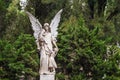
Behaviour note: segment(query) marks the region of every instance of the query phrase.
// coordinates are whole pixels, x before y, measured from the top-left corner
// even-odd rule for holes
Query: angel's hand
[[[54,51],[57,52],[60,50],[58,48],[54,48]]]
[[[36,50],[40,52],[40,48],[36,48],[38,49]]]

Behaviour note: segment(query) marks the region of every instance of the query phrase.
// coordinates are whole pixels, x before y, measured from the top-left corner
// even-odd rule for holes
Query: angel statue
[[[57,31],[60,20],[61,14],[63,10],[61,9],[55,16],[51,22],[50,26],[48,23],[44,23],[43,27],[38,20],[39,19],[37,19],[30,13],[26,11],[27,14],[29,18],[32,25],[32,28],[34,32],[34,36],[36,40],[37,48],[39,50],[40,56],[40,66],[39,73],[42,74],[55,74],[55,68],[57,68],[57,65],[54,59],[57,54],[58,50],[58,48],[56,44],[57,41],[56,38],[58,34],[58,32]]]

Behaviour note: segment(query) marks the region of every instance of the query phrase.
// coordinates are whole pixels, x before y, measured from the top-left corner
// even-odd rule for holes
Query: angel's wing
[[[61,14],[63,10],[62,8],[55,16],[51,22],[50,26],[52,35],[54,39],[55,38],[56,39],[58,32],[57,33],[59,23],[60,21]]]
[[[38,20],[38,19],[35,18],[30,12],[26,11],[27,14],[29,18],[32,25],[32,28],[34,32],[34,35],[35,39],[38,39],[38,35],[39,35],[42,29],[42,26]]]

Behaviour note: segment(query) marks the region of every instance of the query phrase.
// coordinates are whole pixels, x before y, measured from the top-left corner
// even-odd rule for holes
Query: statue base
[[[53,74],[47,75],[49,74],[45,75],[40,75],[40,80],[55,80],[55,75]]]

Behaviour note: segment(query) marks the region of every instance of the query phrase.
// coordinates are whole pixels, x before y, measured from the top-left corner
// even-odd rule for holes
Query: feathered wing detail
[[[55,40],[58,34],[57,29],[58,31],[58,27],[60,20],[61,14],[63,10],[62,8],[55,16],[51,22],[50,26],[52,35],[52,36]]]
[[[38,20],[38,19],[35,18],[30,12],[26,11],[27,14],[29,18],[32,25],[32,28],[34,32],[34,36],[36,40],[38,39],[38,35],[41,33],[42,27],[42,26]]]

